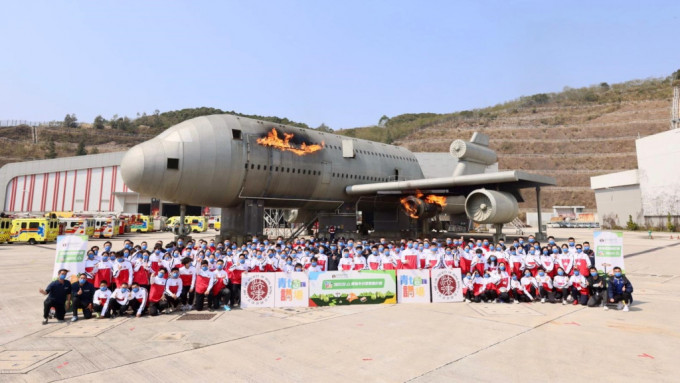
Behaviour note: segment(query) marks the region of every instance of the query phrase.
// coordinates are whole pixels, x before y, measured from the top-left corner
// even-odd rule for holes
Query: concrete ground
[[[220,314],[209,321],[178,320],[180,315],[164,315],[157,318],[81,320],[73,324],[41,323],[43,297],[36,290],[47,285],[53,266],[55,245],[0,245],[0,381],[5,382],[49,382],[61,380],[91,382],[217,381],[290,382],[308,381],[327,382],[366,381],[370,382],[535,381],[570,381],[586,379],[604,381],[677,381],[680,369],[676,356],[680,346],[680,257],[680,241],[667,235],[648,240],[645,233],[625,233],[624,242],[628,275],[634,286],[636,300],[629,313],[561,304],[407,304],[286,310],[282,309],[236,310]],[[549,234],[592,241],[592,231],[584,229],[549,229]],[[171,239],[167,233],[129,235],[133,241]],[[195,237],[211,237],[210,232]],[[120,238],[113,248],[120,248]]]

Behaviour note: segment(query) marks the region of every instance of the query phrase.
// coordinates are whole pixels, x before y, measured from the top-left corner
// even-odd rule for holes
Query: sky
[[[18,119],[33,121],[62,120],[67,113],[75,113],[80,122],[90,122],[98,115],[110,117],[205,106],[251,114],[285,117],[315,127],[323,123],[334,129],[373,125],[383,116],[425,112],[446,113],[485,107],[527,95],[595,84],[667,76],[680,67],[678,40],[680,24],[680,1],[380,1],[370,0],[322,1],[171,1],[23,1],[0,0],[0,120]]]

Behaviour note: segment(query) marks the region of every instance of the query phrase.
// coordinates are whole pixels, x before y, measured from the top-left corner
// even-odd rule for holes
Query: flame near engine
[[[403,198],[400,199],[401,206],[405,213],[410,217],[415,219],[431,217],[439,213],[446,205],[446,196],[429,195],[425,196],[422,192],[416,190],[416,195]]]
[[[303,142],[299,148],[292,145],[290,141],[294,136],[294,134],[287,133],[283,133],[283,139],[279,138],[277,130],[273,128],[265,137],[257,139],[256,142],[261,145],[275,148],[284,151],[289,151],[297,155],[301,156],[319,151],[324,148],[325,144],[323,141],[320,145],[315,144],[309,145]]]

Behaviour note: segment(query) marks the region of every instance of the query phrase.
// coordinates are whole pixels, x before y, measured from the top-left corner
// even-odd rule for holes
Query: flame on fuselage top
[[[313,153],[319,151],[324,148],[325,144],[323,141],[321,144],[308,144],[303,142],[297,147],[290,142],[294,135],[290,133],[283,133],[284,138],[280,138],[278,131],[273,127],[272,130],[264,137],[257,139],[256,142],[261,145],[270,147],[284,151],[289,151],[300,156]]]

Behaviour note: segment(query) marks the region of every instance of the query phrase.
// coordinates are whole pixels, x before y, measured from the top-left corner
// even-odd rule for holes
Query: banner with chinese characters
[[[349,271],[313,272],[309,273],[309,307],[320,306],[353,305],[368,304],[396,303],[396,279],[394,270],[366,270],[362,271]]]
[[[461,273],[459,268],[454,268],[452,269],[431,269],[432,303],[447,302],[463,302]]]
[[[594,231],[594,238],[595,266],[601,272],[611,273],[614,267],[619,267],[625,272],[623,250],[623,232],[619,231]]]
[[[79,273],[85,272],[85,259],[88,247],[88,235],[59,235],[57,239],[55,262],[53,272],[53,277],[57,278],[60,269],[64,269],[69,270],[67,277],[71,282],[76,282]]]
[[[275,285],[276,273],[242,273],[241,300],[241,308],[273,308],[275,304]]]
[[[308,291],[309,279],[307,273],[303,272],[290,272],[292,273],[276,272],[276,278],[275,301],[275,307],[307,307],[309,304],[309,289]]]
[[[411,270],[404,269],[397,271],[398,295],[398,303],[430,303],[431,299],[430,282],[430,270],[419,270],[415,269]]]

